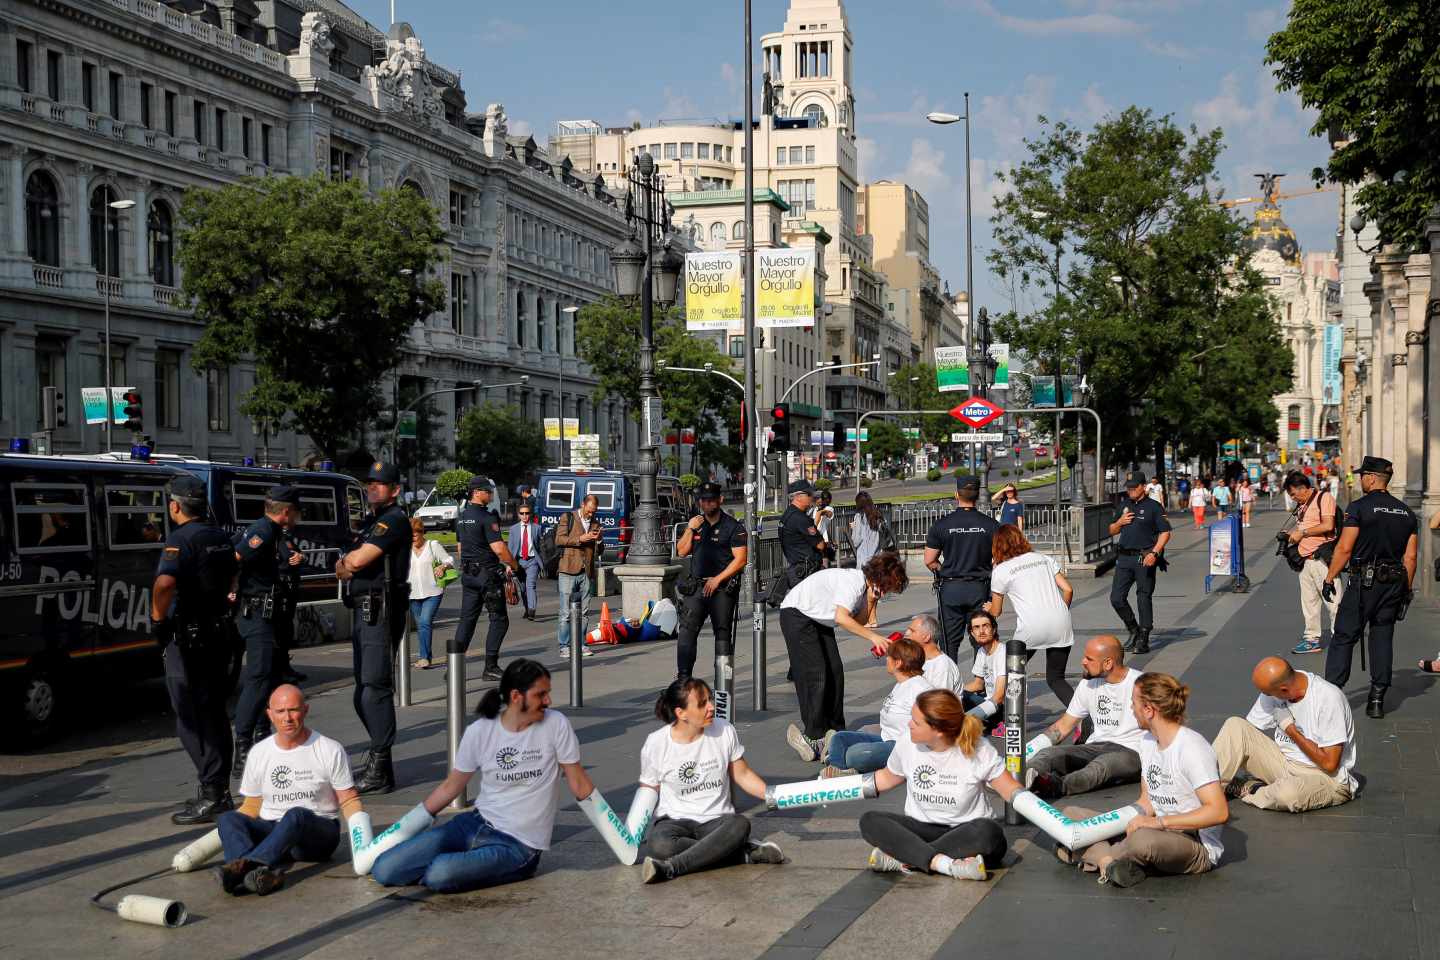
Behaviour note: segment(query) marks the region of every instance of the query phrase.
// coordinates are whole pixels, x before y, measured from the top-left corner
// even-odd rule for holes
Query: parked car
[[[432,490],[419,509],[415,512],[414,517],[420,519],[427,530],[454,530],[461,507],[459,501],[441,494],[438,490]]]

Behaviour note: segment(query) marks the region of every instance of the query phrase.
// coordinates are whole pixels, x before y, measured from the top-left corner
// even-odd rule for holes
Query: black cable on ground
[[[117,912],[115,907],[100,902],[103,897],[120,889],[165,875],[173,872],[173,868],[167,867],[106,887],[95,894],[89,899],[90,905],[113,913]]]

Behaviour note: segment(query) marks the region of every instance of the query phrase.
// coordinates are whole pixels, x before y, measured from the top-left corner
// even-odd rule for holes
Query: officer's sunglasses
[[[531,516],[531,513],[527,511],[517,513],[520,518],[526,518]]]

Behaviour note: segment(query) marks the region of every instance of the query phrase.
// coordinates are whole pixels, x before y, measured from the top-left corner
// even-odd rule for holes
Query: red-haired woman
[[[984,789],[987,785],[1006,801],[1021,789],[992,745],[984,739],[980,720],[967,715],[959,699],[951,691],[933,690],[920,694],[911,712],[908,737],[897,740],[884,769],[876,772],[876,790],[883,792],[905,784],[907,788],[904,815],[886,811],[866,811],[859,820],[861,836],[874,846],[869,856],[870,869],[882,872],[919,870],[964,879],[985,880],[988,870],[1001,865],[1007,843]]]
[[[1066,666],[1074,640],[1070,609],[1074,591],[1056,560],[1047,555],[1035,552],[1023,533],[1015,525],[1001,525],[992,540],[991,611],[997,618],[1003,610],[1007,596],[1015,608],[1018,621],[1013,637],[1025,643],[1030,656],[1037,650],[1046,650],[1046,683],[1064,706],[1069,704],[1074,692],[1065,678]]]

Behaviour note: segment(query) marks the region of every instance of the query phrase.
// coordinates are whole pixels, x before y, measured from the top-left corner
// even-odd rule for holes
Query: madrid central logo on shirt
[[[495,754],[495,762],[501,769],[508,770],[512,769],[519,763],[519,751],[513,747],[503,747]]]
[[[1149,790],[1153,792],[1165,786],[1168,786],[1170,778],[1162,771],[1158,765],[1151,765],[1146,772],[1146,780]]]
[[[281,765],[273,768],[270,774],[270,779],[273,786],[277,789],[284,789],[290,786],[292,782],[292,771],[286,766]]]
[[[1102,693],[1097,699],[1096,706],[1096,711],[1098,718],[1102,721],[1110,721],[1112,718],[1112,713],[1118,707],[1118,703]]]
[[[913,782],[920,788],[929,788],[934,786],[937,778],[937,770],[933,767],[927,764],[919,766],[915,769],[912,775]]]
[[[681,782],[688,785],[696,782],[700,778],[696,761],[690,761],[681,765],[678,769],[677,776]]]

